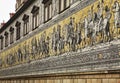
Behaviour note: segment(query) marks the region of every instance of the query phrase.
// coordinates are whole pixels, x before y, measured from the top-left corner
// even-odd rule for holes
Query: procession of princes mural
[[[47,31],[44,30],[40,37],[39,38],[33,37],[29,44],[24,43],[24,45],[20,46],[19,47],[15,52],[9,53],[3,58],[1,56],[0,61],[0,66],[3,67],[10,66],[22,63],[29,62],[33,60],[45,58],[52,56],[59,56],[64,53],[69,52],[76,52],[79,50],[81,50],[89,46],[90,47],[102,43],[110,42],[112,41],[120,38],[120,1],[116,0],[111,0],[111,4],[110,5],[106,5],[104,1],[105,0],[100,0],[97,5],[91,5],[91,6],[87,12],[87,16],[86,14],[85,16],[83,12],[83,17],[79,17],[79,22],[75,22],[76,18],[77,17],[69,17],[69,22],[68,24],[64,24],[64,28],[63,26],[61,26],[58,22],[57,27],[53,27],[53,28],[52,32],[48,35]]]

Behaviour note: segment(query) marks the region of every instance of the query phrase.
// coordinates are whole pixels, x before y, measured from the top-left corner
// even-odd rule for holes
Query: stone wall
[[[120,71],[118,71],[120,68],[120,41],[119,37],[120,35],[117,31],[117,29],[119,33],[119,27],[115,28],[114,24],[115,20],[114,17],[114,13],[112,12],[112,8],[114,9],[115,8],[111,6],[116,4],[112,1],[112,5],[111,2],[109,1],[99,2],[99,0],[85,0],[82,2],[76,3],[76,5],[73,4],[71,7],[59,15],[55,17],[48,22],[42,25],[41,25],[34,31],[29,35],[25,37],[18,42],[6,49],[2,51],[1,52],[0,54],[3,62],[0,62],[1,63],[0,76],[2,83],[38,83],[38,81],[41,83],[95,83],[119,83],[119,75]],[[93,30],[92,34],[86,35],[86,29],[84,25],[85,25],[86,16],[90,17],[89,16],[90,11],[94,10],[95,11],[91,13],[94,13],[93,18],[94,16],[94,22],[93,19],[87,19],[91,22],[93,29],[93,23],[98,24],[101,18],[96,18],[97,12],[99,17],[98,9],[100,4],[105,6],[105,10],[103,10],[103,15],[102,22],[105,22],[105,24],[104,23],[99,26],[100,29],[100,27],[105,28],[105,30],[100,31],[96,31],[96,34],[93,34],[94,30]],[[47,41],[47,37],[49,37],[54,40],[58,39],[59,44],[55,45],[57,46],[61,46],[60,39],[63,35],[66,39],[65,44],[62,49],[57,47],[54,50],[52,45],[54,41],[52,43],[52,40]],[[66,35],[67,30],[64,34],[64,29],[67,29],[71,28],[72,26],[71,32]],[[53,38],[54,34],[58,33],[57,34],[59,33],[61,37],[59,38],[57,37]],[[77,31],[78,32],[77,37],[72,36],[76,33],[75,31]],[[81,39],[79,43],[72,40],[78,40]],[[78,31],[77,30],[77,28],[82,28],[82,30]],[[46,49],[47,46],[51,49],[47,50]],[[106,27],[109,28],[110,29],[106,31]],[[38,0],[35,4],[39,4]],[[82,13],[85,13],[83,18]],[[81,22],[81,26],[78,27],[78,26]],[[67,41],[67,36],[70,41]],[[94,28],[98,27],[97,24]],[[60,29],[57,27],[61,26],[61,28]],[[44,33],[45,32],[48,34],[44,35]],[[104,26],[108,24],[110,26]],[[61,31],[55,31],[59,29]],[[109,21],[110,22],[106,22],[106,20]],[[29,13],[31,12],[28,9]],[[81,35],[80,36],[80,31],[81,31]],[[88,27],[91,28],[91,26]],[[93,21],[92,23],[91,20]],[[73,35],[70,34],[72,33]],[[42,45],[41,43],[42,40]]]
[[[88,75],[80,75],[66,76],[59,76],[49,77],[35,78],[30,78],[16,79],[2,80],[0,80],[0,83],[120,83],[120,74],[90,74]]]

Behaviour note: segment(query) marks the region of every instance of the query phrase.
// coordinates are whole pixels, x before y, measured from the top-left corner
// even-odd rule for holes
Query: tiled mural
[[[96,2],[82,9],[78,12],[77,12],[61,21],[40,32],[34,36],[30,38],[7,50],[1,53],[0,54],[0,64],[1,68],[4,68],[16,65],[25,63],[30,62],[34,60],[38,60],[44,58],[55,56],[58,56],[67,52],[76,52],[81,51],[87,47],[91,47],[101,43],[111,42],[112,41],[120,38],[120,0],[97,0]]]

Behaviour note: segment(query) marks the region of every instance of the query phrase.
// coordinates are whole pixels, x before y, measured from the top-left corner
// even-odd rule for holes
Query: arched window
[[[43,0],[43,2],[42,2],[44,5],[44,22],[46,22],[52,18],[52,0]]]
[[[15,27],[16,25],[16,40],[19,40],[20,38],[21,33],[20,35],[21,32],[21,23],[17,21]]]
[[[1,47],[0,48],[2,51],[3,47],[3,40],[4,38],[1,34],[0,39],[1,40],[0,43],[1,41],[0,45]]]
[[[4,33],[5,37],[5,47],[9,46],[8,45],[8,32],[6,32]]]
[[[59,0],[59,12],[61,12],[68,8],[69,8],[70,4],[70,0]]]
[[[32,19],[32,28],[33,30],[37,28],[39,25],[39,7],[37,6],[33,6],[33,8],[31,12],[33,14]]]
[[[14,41],[14,28],[12,27],[11,26],[9,32],[10,30],[10,43],[11,45]]]
[[[24,21],[23,30],[23,35],[25,35],[29,33],[29,16],[25,14],[26,15],[24,15],[22,20]]]

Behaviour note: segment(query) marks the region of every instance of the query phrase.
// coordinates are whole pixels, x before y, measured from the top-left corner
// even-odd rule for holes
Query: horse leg
[[[109,31],[106,31],[107,42],[110,41],[110,35]]]
[[[95,45],[94,44],[94,40],[95,42],[94,37],[93,35],[91,38],[91,46]]]
[[[103,31],[103,42],[105,42],[105,36],[106,34],[104,30]]]
[[[103,35],[101,30],[100,32],[100,42],[101,44],[103,39],[102,36],[103,38],[102,34]]]

